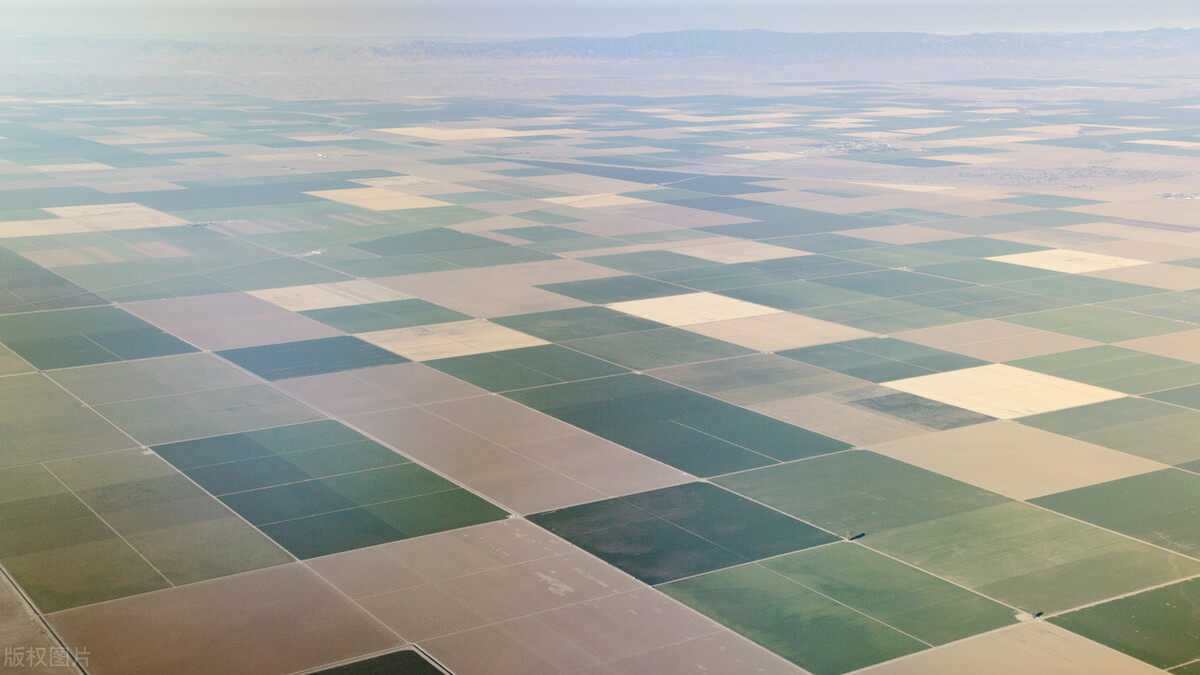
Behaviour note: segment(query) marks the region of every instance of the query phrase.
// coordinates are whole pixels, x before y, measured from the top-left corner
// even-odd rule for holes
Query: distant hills
[[[1126,56],[1138,58],[1172,57],[1200,53],[1200,29],[1159,29],[1142,31],[1063,34],[1022,33],[989,33],[965,35],[943,35],[923,33],[789,33],[761,30],[696,30],[645,34],[619,38],[564,37],[478,43],[417,41],[375,46],[394,58],[540,58],[631,59],[697,58],[820,60],[915,58],[922,59],[987,58],[1052,59],[1061,57],[1078,58],[1092,55],[1104,58]]]
[[[1037,33],[986,33],[966,35],[945,35],[922,33],[789,33],[760,30],[696,30],[645,34],[619,38],[567,37],[481,42],[416,40],[305,38],[291,40],[251,37],[190,39],[186,38],[14,37],[0,43],[0,59],[83,58],[101,52],[110,57],[140,58],[149,55],[183,58],[217,54],[240,57],[252,61],[267,60],[357,62],[479,59],[541,59],[632,60],[718,58],[737,60],[779,60],[797,62],[910,59],[1008,59],[1031,61],[1098,59],[1107,60],[1173,58],[1200,55],[1200,29],[1158,29],[1141,31],[1057,34]]]

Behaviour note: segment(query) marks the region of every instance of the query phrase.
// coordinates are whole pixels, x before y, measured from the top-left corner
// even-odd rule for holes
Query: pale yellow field
[[[383,188],[373,187],[317,191],[305,193],[318,197],[376,211],[402,210],[440,206],[446,206],[450,203],[424,197],[401,193]]]
[[[771,352],[808,346],[871,337],[873,333],[835,323],[787,312],[778,312],[755,316],[688,325],[683,326],[689,331],[760,351]]]
[[[721,243],[668,247],[666,250],[722,264],[753,262],[793,257],[810,254],[804,251],[747,240],[735,241]]]
[[[419,361],[499,351],[548,344],[544,340],[479,319],[407,328],[392,329],[358,334],[359,338],[412,360]]]
[[[855,675],[931,675],[937,673],[970,673],[974,675],[1011,675],[1015,673],[1036,673],[1043,675],[1161,675],[1164,671],[1049,623],[1034,621],[980,635],[858,671]]]
[[[134,203],[109,204],[63,207],[52,207],[43,209],[59,217],[55,219],[0,222],[0,238],[71,234],[88,232],[139,229],[184,225],[186,221],[171,215]]]
[[[1089,252],[1063,249],[1044,250],[998,256],[987,258],[989,260],[1071,274],[1078,274],[1147,264],[1147,261]]]
[[[898,380],[884,383],[888,387],[1001,419],[1009,419],[1121,398],[1124,394],[1110,390],[1018,368],[1003,364],[992,364],[977,367]]]
[[[871,445],[871,450],[958,480],[1019,500],[1023,500],[1167,468],[1154,461],[1018,424],[999,421]]]
[[[672,326],[681,326],[779,313],[781,310],[706,292],[612,303],[608,307],[622,312]]]
[[[352,280],[348,281],[249,291],[249,294],[291,311],[313,310],[411,298],[412,296],[367,280]]]

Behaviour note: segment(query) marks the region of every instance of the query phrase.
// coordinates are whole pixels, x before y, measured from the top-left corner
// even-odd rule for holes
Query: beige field
[[[622,312],[672,326],[689,326],[695,324],[780,313],[782,310],[706,292],[679,295],[613,303],[608,307]]]
[[[763,151],[761,152],[754,152],[726,155],[731,158],[761,161],[771,161],[792,159],[803,155],[792,153],[773,151]]]
[[[900,107],[892,106],[890,107],[869,108],[865,112],[872,115],[880,116],[899,117],[914,116],[918,117],[927,116],[934,116],[946,113],[948,111],[936,109],[920,108]]]
[[[933,673],[971,673],[975,675],[1010,675],[1014,673],[1035,673],[1050,675],[1162,675],[1163,671],[1131,657],[1048,623],[1037,621],[995,631],[942,646],[858,671],[855,675],[929,675]]]
[[[1078,274],[1147,264],[1147,261],[1075,250],[1059,249],[1044,250],[990,257],[989,260],[1071,274]]]
[[[397,192],[383,188],[367,187],[308,192],[310,195],[375,211],[402,210],[450,205],[449,203],[424,197]]]
[[[1140,139],[1138,140],[1132,140],[1127,142],[1133,143],[1149,145],[1184,148],[1200,148],[1200,142],[1192,141],[1165,140],[1147,139]]]
[[[997,153],[993,154],[955,154],[933,155],[929,156],[928,159],[957,162],[968,164],[986,164],[1009,160],[1012,157],[1006,157],[1007,153]]]
[[[491,352],[547,344],[544,340],[480,319],[417,327],[393,329],[358,334],[359,338],[412,360],[419,361]]]
[[[542,200],[548,203],[564,205],[579,208],[596,208],[647,203],[646,200],[623,196],[618,194],[592,194],[561,197],[546,198]]]
[[[1121,398],[1125,394],[1002,364],[992,364],[977,367],[898,380],[884,383],[888,387],[1001,419],[1009,419]]]
[[[1095,346],[1102,343],[1086,339],[995,320],[987,319],[897,333],[893,337],[990,361],[1007,361]]]
[[[871,445],[870,450],[1015,499],[1023,500],[1167,468],[1159,463],[1110,449],[1011,422],[998,421]]]
[[[744,263],[786,258],[810,254],[804,251],[752,241],[740,240],[732,240],[720,243],[673,246],[662,249],[722,264]]]
[[[746,407],[763,414],[858,446],[869,446],[876,443],[929,433],[928,429],[904,422],[892,417],[872,412],[857,406],[848,405],[828,400],[817,395],[810,395],[764,402]]]
[[[186,221],[171,215],[134,203],[111,204],[45,208],[46,211],[56,215],[57,219],[0,222],[0,238],[69,234],[163,227],[183,225]]]
[[[986,146],[996,144],[1003,144],[1020,143],[1046,139],[1046,135],[1029,135],[1007,134],[982,137],[938,140],[925,142],[927,146],[936,147],[973,146]]]
[[[43,165],[39,165],[31,167],[39,171],[49,173],[73,172],[88,171],[113,170],[112,166],[96,162],[86,162],[82,163]]]
[[[1119,346],[1139,351],[1193,362],[1200,363],[1200,328],[1186,331],[1135,339],[1114,344]]]
[[[927,135],[960,128],[960,126],[941,126],[939,127],[929,127],[895,130],[899,133],[914,135]]]
[[[875,334],[840,324],[786,312],[772,313],[683,326],[689,331],[760,351],[771,352],[808,346],[871,337]]]
[[[1194,290],[1200,288],[1200,269],[1175,265],[1150,263],[1131,267],[1124,267],[1089,273],[1088,276],[1178,291]]]
[[[249,294],[291,311],[303,311],[406,299],[412,296],[367,280],[351,280],[347,281],[250,291]]]
[[[164,673],[199,673],[227,671],[233,662],[246,672],[290,672],[318,667],[337,660],[400,646],[405,642],[302,564],[293,563],[54,613],[47,617],[54,629],[69,643],[89,651],[88,662],[101,666],[88,672],[157,675]],[[134,639],[172,645],[171,649],[132,649],[130,643]]]
[[[469,128],[401,127],[397,128],[374,129],[373,131],[410,136],[440,141],[480,140],[502,138],[513,138],[525,136],[544,135],[579,134],[582,130],[569,128],[526,130],[518,130],[488,127]]]
[[[661,115],[662,118],[673,121],[702,123],[772,119],[778,119],[796,116],[792,113],[747,113],[749,114],[725,115],[703,115],[673,114]]]

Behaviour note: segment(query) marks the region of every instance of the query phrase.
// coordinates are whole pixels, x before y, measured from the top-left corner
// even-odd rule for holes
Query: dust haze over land
[[[1200,29],[1158,29],[1145,31],[1066,34],[993,33],[955,36],[918,33],[788,33],[768,31],[683,31],[618,38],[573,37],[495,41],[372,40],[368,38],[288,39],[253,37],[190,39],[175,37],[19,37],[0,43],[0,93],[52,97],[216,94],[262,96],[296,100],[350,97],[412,102],[412,97],[523,97],[533,100],[561,97],[617,97],[644,97],[646,106],[663,96],[714,97],[750,96],[776,100],[784,109],[802,105],[816,87],[870,89],[879,103],[950,99],[975,102],[982,106],[1012,106],[1026,112],[1030,126],[1082,98],[1117,103],[1171,100],[1186,103],[1200,99],[1200,79],[1191,68],[1200,57]],[[1081,188],[1191,176],[1182,159],[1162,157],[1155,166],[1131,165],[1127,153],[1101,153],[1098,160],[1074,166],[957,166],[926,169],[925,180],[975,185],[1055,185]],[[829,165],[822,156],[890,149],[887,143],[835,139],[823,145],[808,139],[789,149],[807,157],[756,169],[764,175],[890,181],[899,171],[887,164]],[[556,159],[540,150],[505,151],[507,157]]]
[[[693,93],[698,94],[756,93],[776,82],[863,79],[879,82],[976,78],[1062,77],[1136,79],[1177,76],[1181,91],[1200,91],[1200,81],[1190,76],[1200,52],[1200,30],[1163,30],[1078,34],[985,34],[954,36],[912,33],[795,34],[764,31],[686,31],[619,38],[559,38],[490,42],[322,40],[210,39],[28,36],[9,39],[0,44],[0,91],[50,94],[185,93],[192,92],[256,94],[289,98],[361,96],[386,100],[413,95],[448,96]],[[976,94],[987,97],[991,92],[977,87]]]

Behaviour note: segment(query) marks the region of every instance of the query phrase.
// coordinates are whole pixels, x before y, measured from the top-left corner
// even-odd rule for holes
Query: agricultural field
[[[760,83],[754,95],[625,94],[277,99],[254,95],[0,96],[0,633],[21,648],[70,656],[60,667],[88,673],[588,674],[1049,672],[1095,675],[1200,674],[1200,98],[1181,96],[1175,84],[1033,80],[1009,89],[965,81]]]

